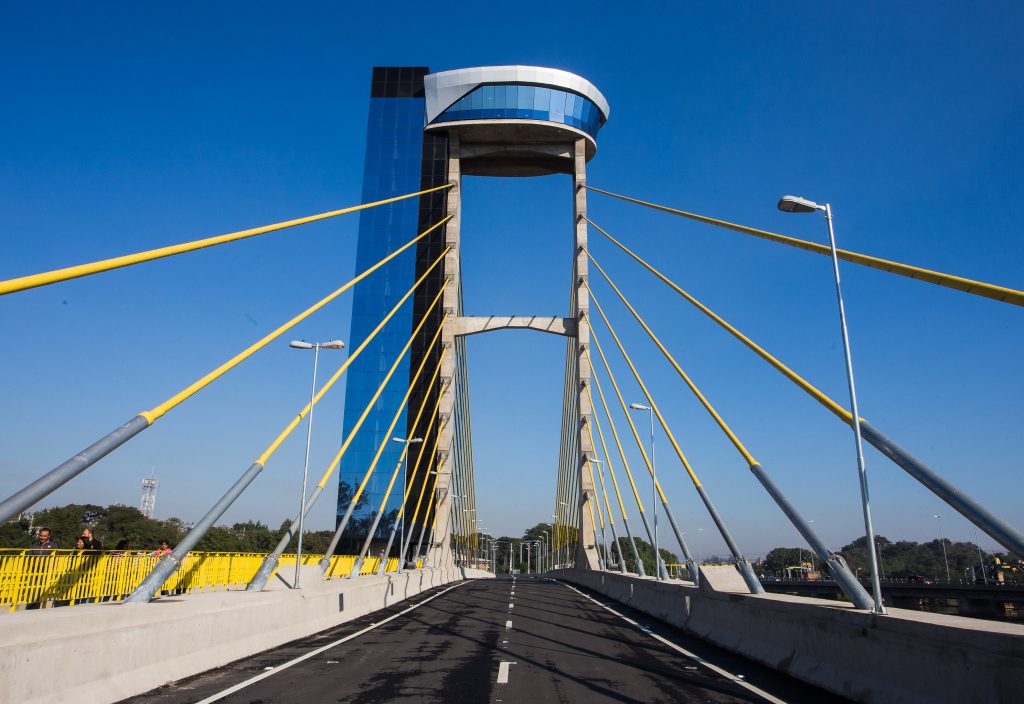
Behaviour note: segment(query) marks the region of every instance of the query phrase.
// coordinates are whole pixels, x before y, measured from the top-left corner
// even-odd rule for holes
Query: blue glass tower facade
[[[426,67],[374,67],[372,79],[361,202],[377,201],[445,183],[445,137],[424,134],[423,76],[429,72]],[[401,445],[389,442],[388,427],[408,388],[410,373],[422,358],[424,344],[438,327],[427,323],[410,353],[406,353],[343,457],[339,474],[338,515],[343,514],[379,447],[385,448],[365,490],[366,501],[353,515],[354,523],[344,543],[364,539],[369,517],[379,509],[393,468],[401,455]],[[348,370],[343,425],[346,438],[355,425],[408,340],[412,330],[440,281],[440,273],[409,299]],[[355,287],[348,347],[352,350],[362,343],[415,282],[424,262],[432,261],[431,251],[439,251],[443,236],[438,233],[393,260]],[[408,199],[361,212],[355,265],[357,272],[370,267],[443,217],[445,206],[443,193]],[[412,395],[391,434],[405,436],[409,417],[418,409],[426,389]],[[401,486],[392,491],[385,514],[401,504]],[[390,529],[391,521],[382,520],[377,537]],[[428,359],[424,376],[434,370]]]

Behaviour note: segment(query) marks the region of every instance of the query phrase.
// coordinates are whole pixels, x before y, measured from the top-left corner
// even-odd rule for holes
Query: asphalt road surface
[[[336,628],[126,700],[131,703],[174,704],[220,702],[236,704],[351,702],[378,704],[390,702],[542,703],[555,702],[714,702],[813,702],[817,704],[846,701],[708,644],[597,595],[588,594],[569,585],[540,578],[519,576],[515,579],[478,580],[440,588]]]

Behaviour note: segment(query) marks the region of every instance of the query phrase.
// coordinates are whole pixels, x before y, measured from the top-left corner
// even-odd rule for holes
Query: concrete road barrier
[[[114,702],[338,625],[402,601],[431,588],[470,578],[493,577],[489,572],[465,569],[425,569],[348,579],[303,581],[302,590],[275,589],[261,592],[227,591],[165,597],[150,604],[129,606],[111,603],[17,612],[0,618],[0,703],[83,704]]]
[[[702,569],[701,588],[675,580],[664,582],[606,572],[569,570],[551,572],[552,576],[587,588],[725,648],[857,702],[895,704],[902,703],[971,702],[984,703],[1020,701],[1024,691],[1024,625],[890,608],[885,616],[857,610],[841,602],[777,594],[751,595],[741,580],[720,570],[735,571],[733,567]]]

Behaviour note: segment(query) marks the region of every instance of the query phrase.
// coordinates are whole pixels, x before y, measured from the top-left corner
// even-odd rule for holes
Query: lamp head
[[[289,343],[290,347],[298,349],[312,349],[314,345],[304,341],[294,340]]]
[[[650,411],[651,407],[643,404],[637,403],[631,403],[630,408],[634,410]]]
[[[340,340],[333,340],[320,344],[321,348],[326,349],[342,349],[346,346],[344,342]]]
[[[806,198],[796,196],[786,195],[779,200],[777,206],[780,211],[785,212],[793,212],[800,213],[813,212],[817,210],[824,210],[824,207]]]

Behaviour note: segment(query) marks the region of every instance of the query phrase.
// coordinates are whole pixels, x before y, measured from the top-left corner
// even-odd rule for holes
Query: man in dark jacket
[[[103,549],[103,545],[101,541],[94,537],[93,533],[90,528],[87,527],[82,530],[82,537],[88,550],[99,551]]]
[[[51,531],[47,528],[40,528],[37,534],[37,541],[29,552],[30,555],[48,555],[58,548],[56,543],[51,540]]]

